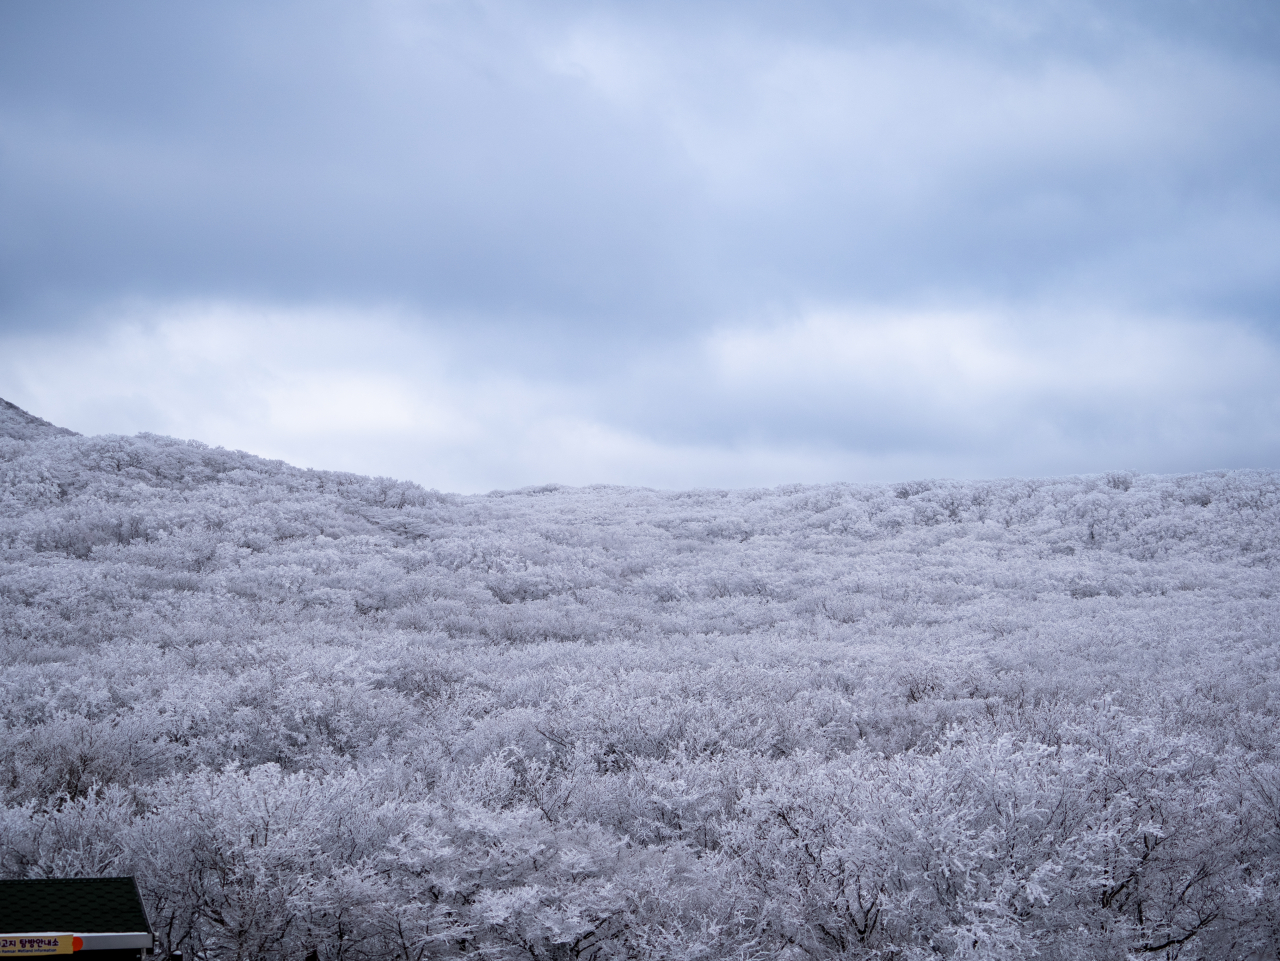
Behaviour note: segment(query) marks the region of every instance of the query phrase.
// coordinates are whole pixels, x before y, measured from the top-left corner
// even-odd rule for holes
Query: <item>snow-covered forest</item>
[[[499,957],[544,959],[959,958],[1276,958],[1280,942],[1280,473],[1236,471],[1172,477],[1137,475],[672,493],[620,488],[542,488],[457,497],[386,479],[322,472],[154,435],[79,437],[5,405],[0,409],[1,875],[14,877],[136,874],[165,949],[211,959]]]

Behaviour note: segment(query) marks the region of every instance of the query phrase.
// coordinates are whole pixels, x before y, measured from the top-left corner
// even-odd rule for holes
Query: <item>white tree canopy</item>
[[[461,498],[390,480],[308,470],[165,437],[78,437],[7,406],[0,409],[0,791],[0,871],[6,878],[136,873],[165,946],[216,958],[433,958],[470,953],[509,958],[1274,958],[1280,939],[1280,473],[1240,471],[1169,477],[1138,475],[683,492],[549,487]]]

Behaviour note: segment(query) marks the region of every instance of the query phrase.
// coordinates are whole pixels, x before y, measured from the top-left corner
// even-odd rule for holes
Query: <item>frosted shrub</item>
[[[136,873],[165,946],[213,959],[506,957],[595,959],[1275,957],[1280,938],[1280,705],[1276,653],[1280,606],[1280,475],[1264,472],[804,487],[744,492],[545,488],[460,498],[389,480],[313,471],[166,438],[82,438],[23,421],[0,436],[0,726],[0,872],[9,877]]]

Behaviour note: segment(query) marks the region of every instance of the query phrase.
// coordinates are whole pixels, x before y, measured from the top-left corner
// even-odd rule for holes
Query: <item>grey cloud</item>
[[[209,36],[198,22],[110,24],[93,44],[60,46],[51,23],[12,43],[53,49],[70,62],[11,65],[5,86],[7,192],[6,287],[11,301],[47,292],[241,295],[407,299],[438,306],[524,314],[625,312],[626,286],[659,292],[681,284],[676,211],[687,214],[677,171],[667,171],[648,143],[527,62],[529,52],[485,22],[431,24],[440,35],[397,41],[393,25],[322,6],[320,31],[309,8],[263,16],[237,10]],[[191,51],[195,64],[174,68],[172,48]],[[672,305],[649,293],[649,307]]]
[[[86,391],[63,406],[130,429],[188,432],[329,466],[405,471],[431,485],[434,451],[468,490],[560,479],[680,484],[836,479],[849,470],[983,474],[1274,465],[1280,455],[1274,370],[1245,372],[1250,357],[1274,358],[1280,323],[1280,7],[1255,0],[1135,2],[602,3],[386,2],[367,4],[10,3],[0,7],[0,326],[9,348],[8,396],[49,417],[59,392]],[[931,337],[963,355],[966,310],[1000,322],[982,345],[994,370],[1065,353],[1091,317],[1086,347],[1110,355],[1107,377],[1072,385],[1055,366],[1046,385],[918,364],[919,343],[899,339],[870,362],[846,345],[790,343],[785,332],[830,309],[845,316],[931,317]],[[133,319],[162,331],[207,303],[225,305],[196,327],[248,329],[276,309],[293,318],[274,344],[270,379],[290,400],[238,401],[256,380],[235,364],[202,366],[199,336],[178,351],[194,374],[120,386],[87,375],[98,355],[72,346],[121,337],[112,357],[141,381],[149,366],[129,360]],[[330,432],[308,420],[296,447],[287,435],[314,398],[295,384],[326,384],[354,371],[341,397],[390,380],[429,424],[420,431],[382,426],[373,399],[355,407],[371,426]],[[754,337],[795,360],[781,373],[760,362],[739,377],[717,367],[715,345]],[[418,331],[384,361],[352,355],[369,331],[379,315]],[[320,361],[291,355],[310,324],[338,342]],[[1095,318],[1111,315],[1138,338],[1108,343]],[[39,352],[75,353],[77,368],[56,376]],[[168,347],[143,337],[152,366],[170,363]],[[466,422],[466,439],[442,440],[430,431]],[[1236,346],[1215,353],[1213,330]]]
[[[1277,305],[1275,233],[1280,222],[1280,129],[1275,61],[1276,18],[1267,4],[1039,4],[553,6],[534,12],[501,4],[263,5],[53,4],[5,6],[0,75],[3,148],[3,300],[6,323],[20,323],[48,298],[148,295],[403,302],[489,324],[614,336],[701,325],[799,299],[899,301],[964,293],[1018,299],[1084,288],[1095,298],[1184,303],[1269,318]],[[884,166],[867,165],[876,127],[814,144],[741,143],[743,155],[770,187],[737,197],[690,153],[690,139],[737,136],[716,128],[738,117],[749,131],[759,89],[787,57],[896,55],[936,65],[930,77],[889,76],[887,110],[934,110],[914,129],[912,116],[882,117]],[[1188,126],[1177,149],[1119,154],[1106,139],[1055,155],[1046,131],[1007,132],[1000,143],[964,143],[964,111],[982,110],[983,82],[1033,86],[1061,65],[1123,97],[1148,62],[1176,66],[1179,58],[1219,82],[1221,103],[1178,104],[1190,91],[1174,89],[1160,106]],[[546,52],[578,30],[633,41],[662,76],[649,103],[618,104],[574,76],[548,68]],[[975,63],[989,74],[952,102],[947,87]],[[906,164],[922,179],[916,194],[890,182]],[[837,101],[836,126],[863,117]]]

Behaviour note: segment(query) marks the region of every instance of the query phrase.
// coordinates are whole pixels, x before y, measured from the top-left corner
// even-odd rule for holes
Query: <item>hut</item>
[[[70,878],[15,880],[0,880],[0,958],[66,954],[78,954],[87,961],[137,961],[154,953],[156,940],[134,879],[130,877]]]

